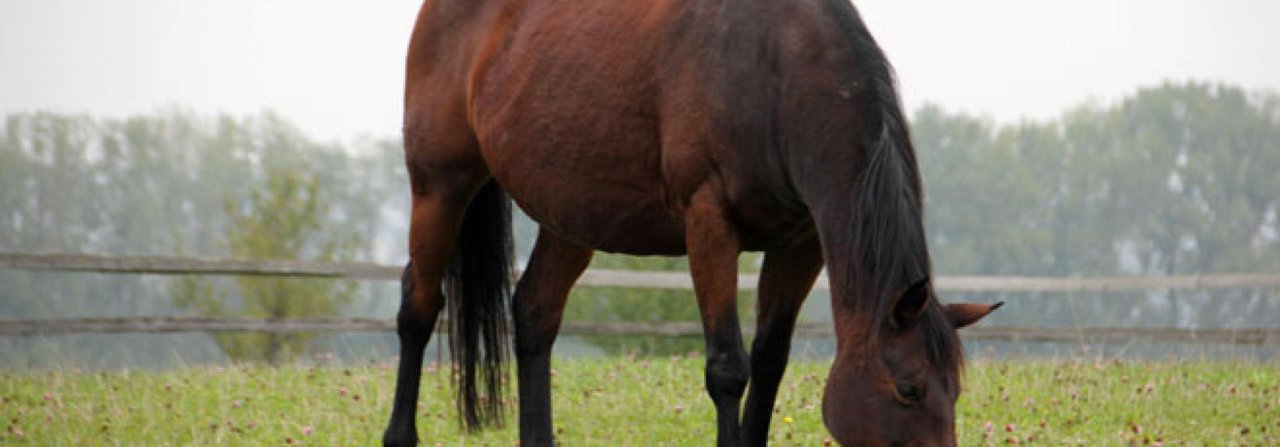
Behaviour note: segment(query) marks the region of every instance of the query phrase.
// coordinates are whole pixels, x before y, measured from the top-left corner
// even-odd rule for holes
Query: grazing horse
[[[829,272],[837,349],[823,396],[823,422],[842,445],[955,445],[954,411],[963,352],[955,329],[974,323],[996,306],[939,303],[933,293],[923,222],[921,179],[889,64],[848,0],[426,0],[418,16],[407,56],[404,126],[405,155],[412,191],[409,251],[397,328],[401,346],[396,394],[384,445],[416,444],[415,413],[423,353],[440,311],[448,307],[461,417],[468,428],[501,421],[508,320],[514,327],[521,447],[553,445],[549,363],[567,294],[596,250],[641,255],[688,255],[706,343],[705,387],[717,411],[717,445],[764,445],[798,310],[824,264]],[[736,311],[737,258],[742,251],[763,251],[756,336],[748,357]],[[509,196],[541,226],[533,252],[512,296]]]

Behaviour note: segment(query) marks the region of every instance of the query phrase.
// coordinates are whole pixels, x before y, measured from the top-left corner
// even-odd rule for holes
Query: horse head
[[[963,354],[957,338],[956,330],[975,323],[1003,304],[939,303],[925,279],[896,294],[889,311],[877,322],[860,315],[837,315],[841,338],[866,341],[842,343],[829,375],[823,400],[824,423],[836,441],[845,446],[955,446],[954,407],[960,393],[959,379]]]

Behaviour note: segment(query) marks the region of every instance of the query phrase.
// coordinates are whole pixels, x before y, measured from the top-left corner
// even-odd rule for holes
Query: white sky
[[[272,108],[316,137],[345,139],[362,134],[390,136],[398,133],[404,51],[419,0],[0,0],[0,113],[36,110],[88,113],[99,116],[123,116],[178,105],[202,112],[252,113]],[[925,101],[1003,121],[1053,117],[1068,108],[1089,101],[1112,101],[1144,85],[1187,79],[1223,81],[1254,89],[1280,90],[1280,0],[856,0],[865,20],[896,66],[905,100],[912,109]]]

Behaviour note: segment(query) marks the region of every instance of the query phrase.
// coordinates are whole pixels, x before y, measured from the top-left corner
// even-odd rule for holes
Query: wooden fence
[[[399,280],[402,267],[367,263],[322,263],[286,260],[249,260],[144,256],[104,256],[81,254],[34,254],[0,253],[0,269],[138,274],[253,275],[338,278],[361,280]],[[395,328],[391,319],[326,318],[269,320],[259,319],[185,317],[126,317],[122,318],[80,318],[70,319],[0,320],[0,335],[21,335],[91,333],[259,331],[388,331]],[[1154,277],[1097,277],[1089,278],[946,276],[935,278],[934,287],[940,291],[985,292],[1096,292],[1164,289],[1259,288],[1280,286],[1280,274],[1228,274]],[[966,338],[1021,341],[1066,341],[1070,342],[1148,340],[1241,344],[1280,344],[1280,328],[1221,329],[976,327],[961,332]],[[693,285],[686,272],[651,272],[592,269],[584,273],[577,286],[691,289]],[[582,335],[631,335],[692,336],[702,334],[697,323],[568,323],[561,332]],[[830,323],[800,325],[798,335],[831,336]],[[756,274],[740,274],[739,285],[744,290],[755,288],[758,278]],[[823,276],[814,287],[827,288],[827,281]]]
[[[0,269],[172,275],[181,274],[246,275],[320,277],[362,280],[399,280],[403,266],[368,263],[327,263],[287,260],[253,260],[152,256],[108,256],[81,254],[28,254],[0,253]],[[1063,292],[1100,292],[1163,289],[1200,289],[1280,286],[1280,274],[1267,273],[1132,277],[1077,277],[941,276],[934,279],[934,288],[939,291],[960,292],[1023,292],[1040,291]],[[692,281],[686,272],[671,272],[588,269],[577,282],[577,286],[692,289]],[[739,277],[739,289],[754,290],[758,281],[758,274],[742,273]],[[816,289],[827,289],[828,282],[824,274],[815,284]]]
[[[211,332],[370,331],[393,331],[396,325],[392,319],[362,318],[263,319],[190,317],[126,317],[122,318],[95,318],[16,320],[0,320],[0,335],[60,335],[82,333],[156,333]],[[971,339],[1015,341],[1100,342],[1123,342],[1137,340],[1184,343],[1210,343],[1256,345],[1280,343],[1280,328],[1224,329],[1110,328],[1063,328],[985,327],[964,328],[962,335]],[[700,324],[693,322],[643,323],[631,322],[564,322],[561,332],[566,334],[596,336],[657,336],[666,337],[699,336],[703,333]],[[833,328],[830,323],[804,323],[797,326],[795,335],[803,337],[831,337]],[[743,331],[751,335],[753,329],[748,325]]]

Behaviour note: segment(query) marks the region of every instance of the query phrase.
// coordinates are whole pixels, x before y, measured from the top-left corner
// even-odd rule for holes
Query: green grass
[[[0,413],[3,417],[0,445],[147,445],[373,445],[380,439],[394,388],[394,368],[384,365],[355,366],[202,368],[165,372],[108,372],[30,371],[0,373]],[[1054,361],[973,362],[968,369],[957,422],[961,445],[1003,445],[1010,443],[1045,445],[1280,445],[1280,365],[1226,362],[1211,363]],[[674,358],[579,360],[557,362],[554,395],[556,430],[563,445],[701,446],[714,444],[713,410],[702,388],[702,359]],[[773,445],[822,445],[827,435],[821,423],[820,400],[826,364],[800,363],[791,365],[783,384],[771,433]],[[421,445],[515,446],[514,428],[460,436],[445,374],[429,368],[424,379],[423,402],[418,410]]]

